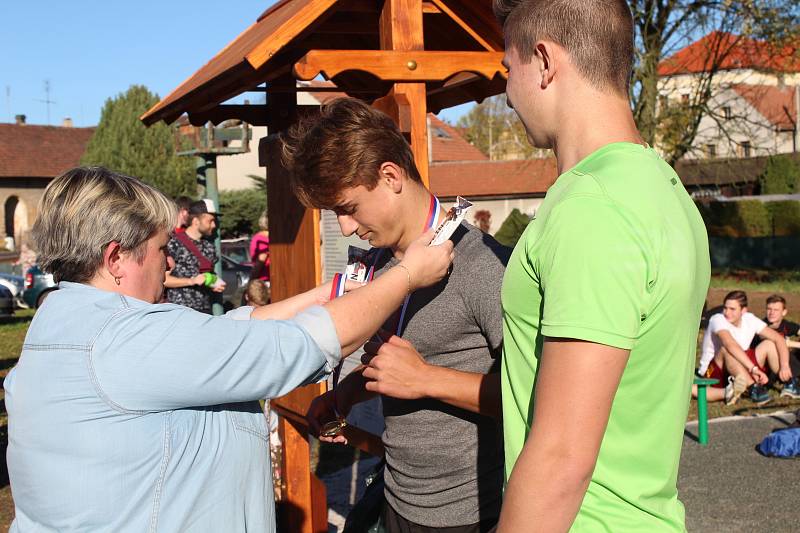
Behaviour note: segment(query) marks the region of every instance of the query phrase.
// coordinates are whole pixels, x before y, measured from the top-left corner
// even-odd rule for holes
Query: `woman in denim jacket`
[[[452,258],[452,244],[427,248],[424,235],[387,276],[328,303],[329,285],[267,307],[237,311],[251,314],[249,321],[213,317],[173,304],[159,304],[169,260],[165,248],[177,215],[171,200],[139,180],[98,168],[75,168],[56,178],[45,190],[33,232],[43,270],[53,273],[60,286],[33,317],[18,364],[4,382],[9,421],[8,465],[16,516],[10,531],[214,531],[275,531],[268,447],[268,429],[256,399],[281,396],[294,388],[323,379],[342,357],[352,353],[399,307],[408,292],[443,278]]]

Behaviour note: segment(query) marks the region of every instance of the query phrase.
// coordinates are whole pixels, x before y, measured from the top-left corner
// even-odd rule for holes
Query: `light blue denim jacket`
[[[279,396],[300,385],[317,381],[329,373],[342,355],[330,315],[322,307],[313,307],[289,321],[242,321],[213,317],[174,304],[151,304],[81,284],[62,283],[37,312],[28,331],[20,360],[4,381],[9,423],[8,468],[17,516],[10,531],[209,532],[276,531],[266,421],[255,399]]]

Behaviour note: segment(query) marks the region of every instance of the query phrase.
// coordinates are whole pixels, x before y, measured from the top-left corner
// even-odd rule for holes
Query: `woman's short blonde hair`
[[[104,249],[111,241],[118,242],[122,250],[129,253],[140,263],[144,258],[146,241],[159,230],[173,230],[177,216],[175,204],[161,192],[136,178],[116,173],[101,167],[78,167],[61,174],[48,185],[39,204],[38,216],[32,230],[32,238],[38,253],[38,265],[46,272],[52,273],[56,281],[86,282],[93,277],[102,264]]]

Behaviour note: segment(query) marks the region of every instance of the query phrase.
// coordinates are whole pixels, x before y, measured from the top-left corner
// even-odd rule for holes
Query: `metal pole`
[[[706,384],[698,384],[697,387],[698,427],[698,440],[700,445],[707,446],[708,442],[708,426],[707,407]]]
[[[219,205],[219,195],[217,182],[216,161],[216,155],[212,154],[203,154],[197,157],[197,166],[198,182],[204,189],[203,197],[211,200],[218,214],[220,212]],[[214,270],[217,276],[222,280],[221,245],[220,232],[218,228],[215,234],[214,243],[216,254],[220,259],[214,266]],[[222,315],[224,311],[222,301],[221,293],[212,293],[212,315]]]

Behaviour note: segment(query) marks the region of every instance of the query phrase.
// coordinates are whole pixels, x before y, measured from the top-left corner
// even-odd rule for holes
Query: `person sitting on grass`
[[[788,311],[785,298],[777,294],[773,294],[766,299],[766,314],[764,320],[772,330],[776,331],[785,339],[788,347],[792,349],[792,344],[797,344],[790,340],[790,337],[797,336],[800,331],[800,325],[785,319]],[[763,340],[759,337],[752,341],[750,348],[765,355],[769,368],[777,374],[780,367],[777,344],[769,340]],[[800,398],[800,387],[793,372],[789,381],[785,383],[781,391],[781,397]]]
[[[776,331],[768,327],[766,323],[747,310],[748,300],[745,292],[737,290],[727,294],[724,300],[723,311],[711,317],[703,339],[702,352],[698,374],[710,378],[718,379],[719,383],[711,387],[708,393],[708,401],[724,401],[729,405],[735,404],[745,389],[749,389],[750,398],[757,406],[769,402],[770,398],[764,387],[768,381],[765,365],[769,350],[774,348],[777,354],[775,364],[781,381],[788,383],[792,377],[788,362],[788,351],[784,338]],[[756,335],[772,343],[760,345],[755,349],[748,348]],[[693,396],[696,396],[696,386],[693,390]]]

